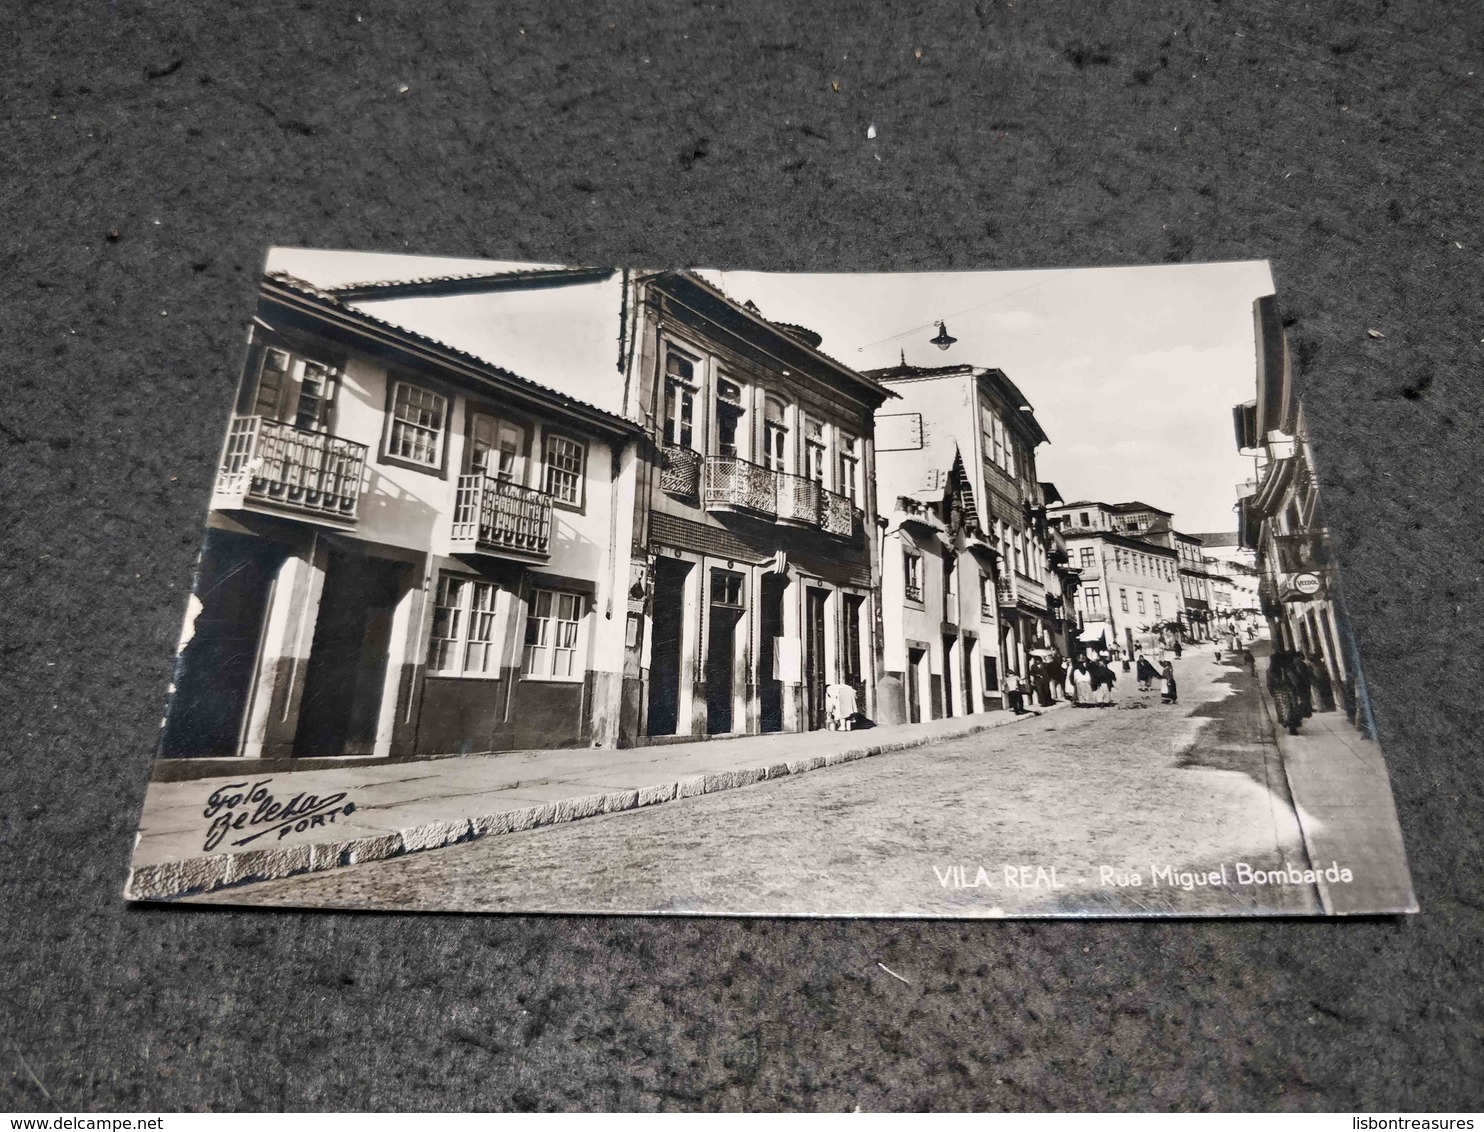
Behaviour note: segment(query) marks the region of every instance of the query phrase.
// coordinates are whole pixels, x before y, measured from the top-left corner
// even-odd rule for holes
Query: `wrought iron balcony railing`
[[[546,493],[479,473],[459,477],[451,533],[453,549],[520,559],[545,559],[549,557],[552,525],[552,497]]]
[[[213,506],[238,507],[251,502],[289,511],[348,522],[355,522],[367,449],[363,444],[322,433],[299,429],[289,424],[258,416],[233,418],[216,480]]]
[[[699,491],[701,459],[700,454],[690,448],[672,445],[667,445],[662,448],[661,487],[666,493],[691,502],[697,501]]]
[[[809,478],[764,468],[736,456],[717,456],[705,460],[703,503],[707,509],[726,512],[741,511],[784,524],[816,529],[841,538],[853,538],[857,531],[857,509],[849,499],[826,489]]]
[[[822,490],[819,484],[807,478],[787,473],[774,473],[777,480],[777,501],[776,512],[777,522],[817,528],[820,524],[820,498]]]
[[[708,509],[747,511],[771,519],[776,517],[778,504],[777,473],[738,457],[709,457],[705,463],[704,486],[704,504]]]

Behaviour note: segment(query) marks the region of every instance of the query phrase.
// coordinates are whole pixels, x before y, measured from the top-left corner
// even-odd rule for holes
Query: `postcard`
[[[797,916],[998,917],[1349,915],[1416,911],[1406,859],[1321,497],[1308,418],[1296,396],[1275,283],[1265,262],[1009,272],[814,274],[564,266],[276,248],[268,254],[242,357],[219,359],[227,426],[125,895],[136,900],[308,908]]]

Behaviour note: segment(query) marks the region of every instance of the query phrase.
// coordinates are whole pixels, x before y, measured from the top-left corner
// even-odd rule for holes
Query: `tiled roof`
[[[347,302],[373,301],[417,297],[437,297],[516,289],[535,288],[596,281],[610,277],[616,268],[560,267],[556,268],[538,268],[424,277],[401,280],[381,280],[337,285],[323,291]]]
[[[1238,545],[1239,536],[1237,532],[1209,532],[1196,534],[1192,537],[1199,538],[1206,548],[1234,547]]]
[[[339,314],[429,348],[477,370],[482,374],[527,390],[533,395],[592,417],[616,431],[635,432],[640,430],[635,423],[599,407],[517,374],[483,358],[408,328],[375,316],[347,303],[339,292],[322,289],[287,272],[265,272],[264,279]]]

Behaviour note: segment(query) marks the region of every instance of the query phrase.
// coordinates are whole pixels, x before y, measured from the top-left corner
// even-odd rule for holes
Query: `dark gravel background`
[[[1475,1108],[1484,1106],[1481,1039],[1480,488],[1482,9],[1477,3],[1010,2],[795,5],[784,2],[296,4],[12,3],[0,15],[0,195],[7,219],[0,276],[0,734],[0,1108],[167,1110],[182,1108]],[[565,261],[791,269],[1003,268],[1272,257],[1285,302],[1423,912],[1407,922],[1082,923],[751,922],[271,913],[131,908],[118,899],[261,251],[273,243]]]

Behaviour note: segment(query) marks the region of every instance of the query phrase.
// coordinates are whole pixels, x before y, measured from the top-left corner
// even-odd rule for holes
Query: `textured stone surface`
[[[0,107],[8,130],[0,183],[8,219],[0,284],[0,531],[0,728],[0,1032],[0,1107],[54,1111],[201,1108],[1110,1108],[1479,1109],[1484,785],[1477,771],[1484,495],[1479,480],[1484,229],[1478,208],[1482,7],[1470,1],[1089,5],[1071,0],[883,5],[468,3],[243,7],[145,2],[10,5]],[[557,261],[780,269],[1009,268],[1272,257],[1423,911],[1404,923],[970,923],[357,915],[133,907],[119,899],[263,247],[271,242]]]

